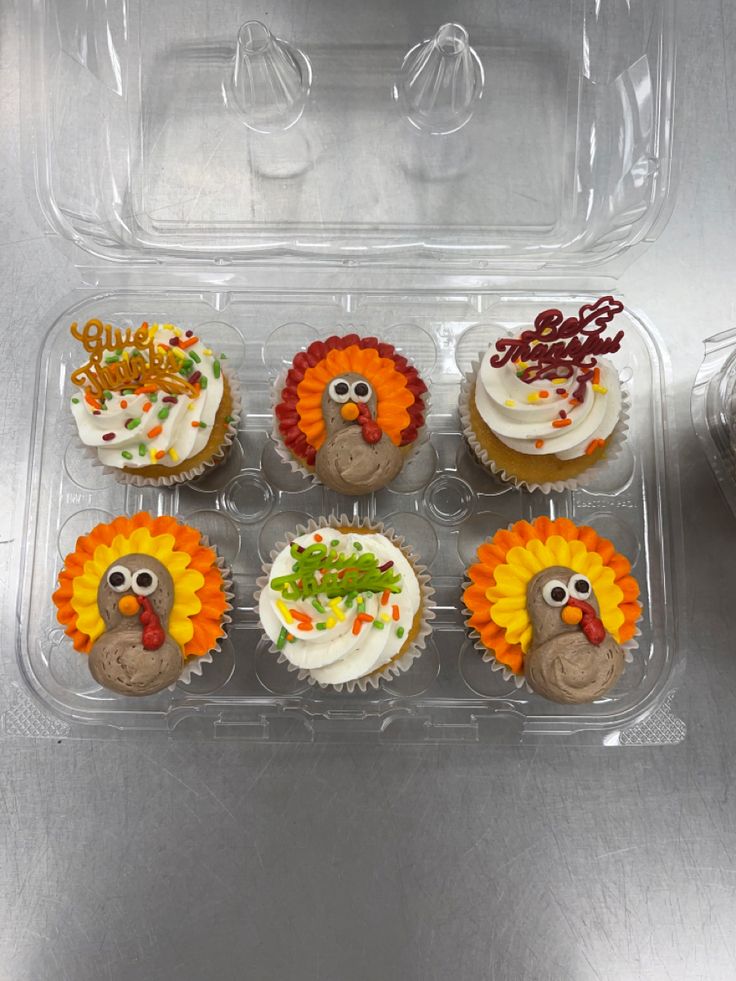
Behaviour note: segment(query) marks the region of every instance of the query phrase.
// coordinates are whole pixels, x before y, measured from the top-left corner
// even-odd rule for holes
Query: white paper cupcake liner
[[[206,535],[200,535],[201,545],[213,549],[217,557],[217,566],[222,576],[222,586],[226,602],[226,606],[221,618],[221,622],[225,630],[212,649],[206,654],[198,656],[190,656],[185,659],[182,671],[176,682],[168,687],[168,691],[174,691],[177,684],[189,684],[194,676],[202,676],[204,665],[213,661],[214,655],[220,652],[222,642],[227,638],[227,625],[233,621],[229,613],[232,609],[231,601],[234,596],[232,589],[232,575],[223,558],[219,555],[215,546],[211,544]]]
[[[327,527],[338,529],[347,527],[366,532],[381,534],[401,551],[411,565],[416,575],[420,591],[420,606],[422,615],[418,630],[409,647],[402,654],[383,666],[360,678],[333,685],[317,682],[308,671],[291,664],[283,653],[272,641],[268,651],[277,656],[280,663],[285,663],[289,671],[297,671],[299,680],[307,680],[309,684],[341,692],[344,688],[351,694],[356,688],[364,694],[369,688],[377,689],[382,679],[391,679],[408,670],[415,659],[421,655],[432,630],[430,622],[435,618],[434,590],[430,584],[430,577],[426,568],[406,545],[403,538],[381,523],[362,519],[352,519],[343,514],[309,520],[307,525],[297,525],[294,531],[282,542],[277,543],[270,553],[270,561],[262,565],[264,575],[257,579],[257,589],[254,595],[254,602],[257,607],[263,589],[267,586],[273,561],[281,551],[300,535],[314,532]]]
[[[505,681],[513,681],[517,689],[524,688],[526,693],[533,695],[533,691],[526,681],[525,674],[515,674],[508,666],[497,660],[494,653],[484,644],[477,629],[469,625],[469,620],[473,614],[463,603],[462,612],[466,631],[473,642],[474,648],[482,653],[482,660],[490,665],[491,670],[501,673]],[[643,617],[639,617],[634,636],[628,642],[618,645],[623,649],[625,663],[631,663],[633,659],[633,652],[639,647],[638,638],[641,634],[638,625]],[[465,578],[461,588],[461,592],[463,596],[472,583],[469,579]],[[493,540],[493,535],[478,545],[489,544]],[[507,526],[509,531],[513,528],[513,523]]]
[[[622,387],[621,413],[617,424],[607,441],[605,454],[601,459],[591,465],[577,477],[538,484],[518,478],[516,475],[507,473],[503,468],[496,464],[479,442],[472,427],[470,416],[470,400],[473,393],[480,362],[476,360],[472,363],[470,371],[463,376],[459,400],[459,410],[462,432],[476,459],[490,472],[501,481],[529,491],[539,490],[545,494],[567,490],[585,489],[586,484],[594,474],[599,475],[603,469],[619,456],[623,449],[627,433],[630,410],[630,397],[627,391]]]
[[[322,484],[314,470],[310,468],[286,446],[279,428],[279,421],[275,412],[276,407],[281,401],[281,396],[288,374],[289,368],[285,368],[280,373],[271,391],[271,408],[273,420],[271,434],[272,441],[280,458],[290,469],[292,473],[298,473],[314,484]],[[429,431],[427,423],[427,419],[431,410],[431,400],[429,390],[421,395],[424,406],[424,423],[417,433],[417,438],[407,447],[401,448],[404,455],[404,466],[429,439]]]
[[[95,467],[114,477],[119,483],[139,487],[170,487],[195,480],[208,470],[215,468],[225,462],[236,437],[243,408],[242,399],[238,383],[229,372],[224,374],[227,379],[231,395],[232,407],[230,413],[232,421],[228,424],[221,444],[217,452],[208,460],[189,470],[179,473],[155,478],[127,472],[120,468],[110,467],[100,461],[95,447],[87,446],[79,441],[85,455]]]

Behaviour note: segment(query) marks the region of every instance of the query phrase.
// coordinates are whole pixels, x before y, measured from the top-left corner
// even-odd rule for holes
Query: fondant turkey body
[[[527,682],[534,691],[556,702],[572,704],[591,702],[609,690],[621,674],[624,664],[623,650],[602,624],[597,600],[588,578],[562,566],[552,566],[535,575],[527,587],[527,607],[533,632],[531,645],[524,658],[524,671]]]
[[[97,602],[106,629],[94,643],[89,654],[90,671],[97,682],[104,687],[126,695],[147,695],[163,690],[176,681],[183,668],[183,652],[167,631],[174,595],[173,582],[167,569],[153,557],[141,554],[130,554],[119,560],[106,570],[99,584]]]
[[[403,465],[402,452],[381,429],[375,421],[377,404],[376,395],[367,380],[357,373],[349,372],[334,380],[321,397],[326,437],[315,458],[315,472],[322,482],[340,492],[352,494],[369,493],[384,486],[396,477]]]

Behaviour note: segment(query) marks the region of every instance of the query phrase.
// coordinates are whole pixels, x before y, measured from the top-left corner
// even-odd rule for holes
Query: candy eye
[[[111,568],[107,574],[107,583],[114,591],[122,593],[130,589],[131,583],[131,578],[129,570],[124,567],[118,565]]]
[[[542,595],[546,603],[553,607],[562,607],[567,601],[569,596],[567,587],[559,580],[554,579],[545,583],[542,589]]]
[[[358,403],[364,403],[368,402],[372,395],[372,388],[366,381],[357,381],[351,385],[351,392],[353,400]]]
[[[586,577],[580,574],[574,574],[570,579],[568,583],[568,589],[571,596],[578,599],[586,600],[590,597],[592,589],[590,582]]]
[[[329,386],[328,391],[329,396],[334,402],[343,403],[347,402],[350,396],[350,384],[344,379],[339,377],[332,380]]]
[[[141,569],[134,573],[133,580],[133,588],[135,593],[140,596],[147,596],[153,593],[156,589],[158,585],[158,579],[155,573],[147,569]]]

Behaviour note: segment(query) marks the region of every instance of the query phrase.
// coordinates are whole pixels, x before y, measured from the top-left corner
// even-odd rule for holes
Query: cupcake
[[[259,580],[258,608],[262,627],[272,642],[272,650],[312,683],[346,689],[377,687],[381,678],[389,678],[405,671],[422,650],[430,629],[428,622],[434,617],[431,587],[425,570],[390,529],[351,522],[345,516],[311,522],[306,530],[298,528],[295,536],[272,551],[272,564],[264,567],[265,577]]]
[[[110,523],[101,523],[77,541],[75,551],[67,556],[59,576],[59,587],[53,595],[58,618],[77,651],[87,655],[91,674],[102,687],[127,695],[149,695],[171,686],[178,680],[188,682],[217,651],[229,620],[230,583],[221,561],[200,532],[167,516],[155,518],[143,511],[130,518],[121,515]]]
[[[525,681],[532,690],[553,701],[568,704],[590,703],[606,694],[623,671],[627,648],[635,647],[636,625],[642,614],[638,584],[631,574],[630,562],[590,527],[577,525],[565,518],[551,520],[545,516],[530,522],[520,520],[507,530],[501,530],[478,548],[477,562],[468,569],[464,600],[467,623],[485,659],[521,684]]]
[[[623,443],[627,414],[618,373],[612,363],[602,356],[619,351],[624,331],[604,337],[605,328],[624,306],[610,295],[581,307],[577,315],[566,319],[560,309],[545,310],[537,316],[533,329],[523,331],[519,337],[505,337],[496,341],[483,356],[480,363],[464,380],[460,400],[460,414],[464,435],[478,460],[501,479],[544,492],[576,488],[591,468],[613,457]]]
[[[312,343],[307,350],[296,355],[289,370],[276,384],[274,437],[283,459],[304,474],[314,475],[327,487],[344,494],[359,495],[380,490],[397,476],[418,441],[425,422],[425,385],[415,368],[389,344],[350,334]]]
[[[72,372],[71,380],[81,390],[71,398],[71,409],[81,441],[98,462],[124,482],[145,486],[171,485],[191,480],[224,461],[235,436],[241,403],[234,382],[222,368],[221,358],[190,330],[184,331],[172,325],[142,324],[139,328],[122,330],[92,318],[81,329],[75,322],[70,329],[73,336],[80,341],[89,357],[86,364]]]

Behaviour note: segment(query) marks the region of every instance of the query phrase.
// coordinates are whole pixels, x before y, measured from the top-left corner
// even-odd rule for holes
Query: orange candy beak
[[[354,421],[358,418],[359,412],[358,406],[352,402],[346,402],[341,409],[341,414],[344,420],[349,421]]]
[[[133,595],[125,595],[119,601],[118,606],[120,613],[126,616],[132,616],[138,613],[140,608],[138,599]]]
[[[569,606],[565,606],[562,610],[560,615],[563,622],[569,625],[576,625],[581,622],[583,613],[579,608]]]

